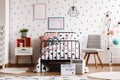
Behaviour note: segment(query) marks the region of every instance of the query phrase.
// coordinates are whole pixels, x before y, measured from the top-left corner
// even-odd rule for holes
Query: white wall
[[[5,0],[0,0],[0,25],[4,25],[5,23]]]
[[[5,44],[4,47],[5,51],[4,49],[5,56],[5,61],[4,62],[5,64],[9,63],[9,57],[8,59],[9,54],[8,50],[9,52],[9,0],[0,0],[0,26],[5,26],[4,30],[5,28],[5,42],[4,40]]]
[[[86,47],[87,35],[90,34],[101,34],[102,36],[102,48],[104,51],[100,55],[104,63],[108,62],[109,58],[107,53],[106,52],[107,45],[106,41],[106,37],[105,30],[106,32],[105,19],[105,15],[107,11],[109,11],[111,12],[112,22],[111,26],[116,25],[119,20],[120,22],[120,3],[119,5],[120,1],[118,0],[75,0],[75,5],[80,13],[78,17],[69,17],[67,14],[67,12],[72,4],[72,0],[10,0],[10,62],[13,63],[15,62],[15,55],[16,39],[21,37],[19,32],[20,28],[24,27],[29,28],[28,36],[32,38],[32,42],[34,49],[34,60],[39,54],[39,36],[43,34],[44,32],[49,31],[48,28],[48,19],[42,20],[33,20],[33,4],[38,3],[45,3],[46,5],[46,13],[47,17],[64,17],[65,19],[64,26],[65,24],[65,29],[60,31],[73,31],[80,35],[81,50]],[[81,55],[83,56],[84,55],[81,51]],[[92,58],[91,61],[93,61]]]
[[[9,63],[9,0],[5,0],[5,54],[6,62],[4,63]]]

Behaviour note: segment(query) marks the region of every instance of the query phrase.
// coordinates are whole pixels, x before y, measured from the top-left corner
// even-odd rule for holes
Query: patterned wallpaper
[[[111,15],[112,23],[111,21],[111,26],[115,26],[120,19],[120,1],[118,0],[73,0],[75,1],[75,5],[77,8],[80,14],[76,17],[69,17],[67,14],[67,12],[72,5],[73,5],[73,1],[71,0],[10,0],[10,62],[13,63],[15,62],[15,54],[14,56],[15,51],[16,43],[15,44],[17,38],[20,38],[20,35],[19,30],[23,27],[25,27],[29,29],[28,36],[32,38],[32,45],[34,49],[34,60],[39,54],[39,36],[43,34],[44,32],[49,31],[56,31],[54,30],[48,30],[48,17],[60,17],[64,17],[65,20],[64,25],[65,29],[63,30],[58,30],[61,31],[73,31],[80,35],[80,37],[81,49],[85,48],[87,43],[86,42],[88,33],[89,34],[101,34],[102,36],[102,47],[105,51],[106,47],[106,38],[105,34],[106,30],[105,21],[105,16],[107,11],[110,11]],[[33,5],[37,3],[45,3],[46,5],[46,16],[47,18],[44,20],[34,20],[33,17]],[[103,53],[104,55],[105,56],[101,55],[103,60],[106,62],[106,58],[105,53]],[[118,32],[119,34],[119,31]]]

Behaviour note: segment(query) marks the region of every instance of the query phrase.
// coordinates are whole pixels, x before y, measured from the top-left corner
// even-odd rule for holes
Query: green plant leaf
[[[27,28],[24,28],[20,29],[20,32],[28,32],[28,29]]]

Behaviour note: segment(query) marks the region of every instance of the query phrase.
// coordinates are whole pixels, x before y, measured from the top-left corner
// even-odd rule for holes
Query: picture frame
[[[35,3],[37,4],[33,4],[33,20],[45,20],[46,18],[46,4],[44,3]]]
[[[64,17],[48,17],[48,30],[64,30]]]

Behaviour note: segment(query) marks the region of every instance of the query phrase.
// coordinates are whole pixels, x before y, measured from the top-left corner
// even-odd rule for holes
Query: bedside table
[[[15,50],[16,61],[15,59],[16,65],[18,64],[18,57],[23,57],[30,56],[32,65],[33,63],[33,48],[31,47],[16,47]]]

